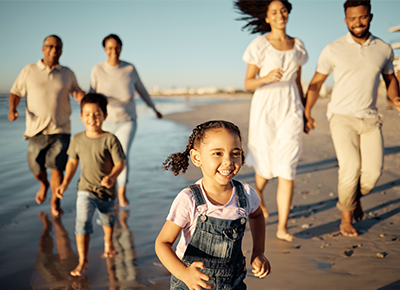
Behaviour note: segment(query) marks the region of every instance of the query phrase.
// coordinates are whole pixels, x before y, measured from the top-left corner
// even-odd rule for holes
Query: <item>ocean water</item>
[[[82,278],[73,279],[68,273],[76,264],[77,258],[74,233],[75,215],[76,187],[80,171],[76,173],[61,204],[65,213],[60,220],[51,218],[49,197],[43,205],[37,205],[34,200],[39,184],[33,177],[27,165],[26,154],[28,142],[23,140],[23,134],[25,127],[25,104],[23,99],[18,108],[20,116],[14,123],[7,120],[8,108],[8,96],[2,95],[0,99],[0,261],[1,268],[0,279],[0,289],[165,289],[169,282],[169,275],[156,258],[154,250],[154,241],[163,224],[174,196],[183,188],[188,185],[184,178],[162,170],[161,165],[169,154],[184,150],[190,133],[186,127],[164,119],[157,119],[153,111],[145,106],[141,99],[137,100],[138,128],[130,153],[130,166],[128,190],[129,207],[119,211],[120,220],[116,226],[114,239],[118,252],[116,258],[101,259],[103,248],[102,228],[96,225],[90,242],[89,259],[89,268]],[[186,102],[183,98],[171,97],[169,98],[154,98],[157,107],[164,115],[175,112],[191,110],[198,104],[211,102],[199,99]],[[78,104],[71,98],[72,113],[71,118],[72,134],[83,131],[84,127],[80,120]],[[224,102],[224,100],[216,100],[213,102]]]

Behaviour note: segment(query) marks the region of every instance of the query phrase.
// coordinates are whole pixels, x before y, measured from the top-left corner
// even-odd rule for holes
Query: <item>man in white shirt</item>
[[[43,58],[35,63],[29,64],[23,68],[10,90],[8,119],[14,122],[18,117],[17,107],[22,97],[26,96],[26,130],[24,134],[25,139],[29,139],[27,158],[29,167],[34,176],[40,183],[40,188],[36,195],[36,201],[39,205],[45,200],[48,188],[52,189],[51,210],[53,215],[58,216],[63,213],[59,200],[55,194],[55,189],[61,184],[67,159],[66,151],[68,147],[70,138],[70,122],[69,118],[71,111],[69,96],[71,92],[78,102],[83,98],[84,93],[79,87],[74,74],[70,69],[59,64],[59,59],[62,53],[62,41],[57,35],[51,35],[45,38],[42,48]],[[47,178],[46,168],[50,168],[51,174],[50,183]]]
[[[400,112],[399,86],[393,70],[393,51],[390,46],[369,32],[370,23],[372,18],[370,1],[348,1],[344,3],[345,15],[345,22],[349,31],[347,35],[327,45],[321,53],[315,74],[309,86],[304,114],[306,119],[306,132],[316,126],[316,122],[311,116],[311,110],[319,96],[319,92],[323,83],[333,70],[334,86],[331,98],[327,111],[332,138],[339,164],[338,189],[338,200],[337,207],[342,213],[340,228],[340,232],[345,236],[353,237],[358,235],[356,230],[353,226],[353,218],[357,221],[362,220],[363,214],[360,202],[360,197],[368,193],[373,189],[381,174],[383,163],[383,139],[381,129],[382,121],[376,107],[378,86],[381,74],[388,89],[388,95],[396,109]]]

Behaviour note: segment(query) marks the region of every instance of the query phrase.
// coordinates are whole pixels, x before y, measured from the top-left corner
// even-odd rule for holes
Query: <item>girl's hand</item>
[[[116,179],[109,176],[105,176],[101,181],[101,185],[106,187],[107,188],[111,188],[114,184],[116,180],[114,180]]]
[[[255,256],[253,255],[251,263],[251,264],[254,269],[252,271],[255,277],[262,278],[263,278],[269,274],[271,270],[271,268],[270,264],[268,260],[263,253]]]
[[[269,74],[259,79],[261,80],[266,84],[275,82],[279,82],[281,79],[284,72],[283,70],[279,69],[275,69],[271,71],[270,70]]]
[[[190,266],[186,268],[185,273],[184,272],[182,276],[183,276],[182,280],[190,290],[202,290],[202,288],[206,289],[210,289],[214,287],[214,285],[207,284],[205,281],[209,281],[210,277],[207,275],[201,272],[198,268],[205,270],[203,262],[193,262]]]

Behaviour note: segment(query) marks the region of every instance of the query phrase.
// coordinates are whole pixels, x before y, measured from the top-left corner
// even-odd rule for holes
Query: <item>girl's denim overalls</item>
[[[205,270],[200,270],[211,278],[208,284],[214,284],[213,290],[229,289],[241,290],[247,288],[243,281],[246,275],[245,258],[242,252],[242,240],[246,225],[246,219],[244,215],[235,220],[223,220],[206,216],[207,212],[203,215],[201,215],[197,218],[195,230],[190,240],[182,260],[187,266],[191,265],[194,261],[199,261],[204,263]],[[232,181],[236,189],[236,198],[237,206],[246,210],[247,206],[247,202],[243,186],[240,182],[233,180]],[[193,185],[189,187],[194,198],[197,207],[206,203],[204,199],[199,185]],[[188,288],[183,281],[179,280],[172,275],[171,278],[171,289],[188,290]]]

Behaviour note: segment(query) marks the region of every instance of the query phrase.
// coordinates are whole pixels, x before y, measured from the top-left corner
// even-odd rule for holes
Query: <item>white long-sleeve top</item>
[[[90,92],[100,93],[106,96],[108,100],[108,104],[107,108],[108,114],[107,119],[108,121],[119,122],[136,119],[136,109],[134,99],[135,92],[136,90],[147,105],[155,110],[155,106],[151,98],[140,79],[137,71],[133,65],[122,60],[118,66],[111,66],[106,60],[94,66],[92,70],[90,80]]]

